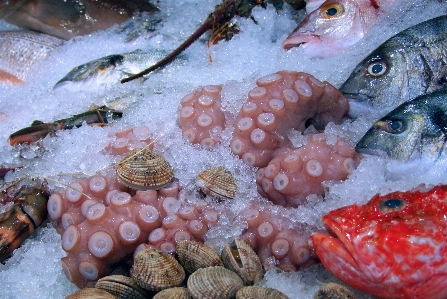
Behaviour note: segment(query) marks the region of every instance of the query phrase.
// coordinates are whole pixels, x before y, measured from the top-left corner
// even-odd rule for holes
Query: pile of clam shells
[[[228,299],[232,298],[241,299],[289,299],[286,295],[275,289],[254,285],[263,278],[263,269],[259,258],[247,242],[239,238],[225,245],[220,256],[210,247],[200,242],[189,240],[179,241],[176,248],[177,259],[170,254],[156,249],[142,249],[135,254],[134,260],[129,276],[119,275],[110,275],[99,279],[94,288],[84,288],[66,297],[66,299],[142,299],[146,298],[161,299]],[[326,283],[315,294],[315,299],[356,299],[351,291],[341,285],[334,283]]]

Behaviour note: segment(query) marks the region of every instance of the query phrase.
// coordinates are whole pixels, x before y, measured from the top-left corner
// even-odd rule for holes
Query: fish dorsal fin
[[[31,125],[31,126],[35,126],[40,125],[45,123],[39,120],[34,120]]]

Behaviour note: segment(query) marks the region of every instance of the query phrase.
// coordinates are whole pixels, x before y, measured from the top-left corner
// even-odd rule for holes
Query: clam
[[[191,240],[184,240],[177,243],[176,252],[178,256],[180,263],[183,267],[188,273],[192,273],[200,268],[204,268],[214,266],[224,266],[222,261],[218,254],[210,247],[200,242],[195,241]]]
[[[188,289],[187,289],[183,287],[174,287],[176,288],[172,288],[166,289],[156,294],[153,298],[154,299],[191,299],[190,293],[189,293]]]
[[[191,295],[195,299],[226,299],[233,298],[238,290],[244,286],[241,278],[237,274],[230,270],[220,266],[216,266],[214,267],[200,268],[190,276],[187,282],[187,287]]]
[[[79,290],[72,294],[66,297],[65,299],[93,299],[91,298],[100,299],[119,299],[119,298],[115,296],[104,290],[96,288],[85,288]]]
[[[270,288],[258,286],[248,286],[241,288],[236,294],[236,299],[288,299],[288,297],[280,291]]]
[[[138,285],[133,278],[127,276],[121,275],[110,275],[102,278],[98,280],[95,286],[97,288],[102,289],[114,295],[119,298],[124,299],[144,299],[148,297],[148,295],[146,291],[140,287]]]
[[[223,249],[221,254],[222,260],[226,268],[230,269],[240,275],[246,285],[254,284],[261,280],[263,275],[263,270],[261,262],[259,258],[255,252],[248,243],[241,239],[235,239],[235,240],[227,244]]]
[[[329,282],[331,283],[324,283],[317,291],[314,296],[314,299],[354,299],[356,298],[352,292],[349,289],[342,285],[335,283]]]
[[[174,257],[167,253],[154,249],[142,249],[135,256],[133,265],[130,271],[131,276],[140,287],[153,291],[157,291],[181,285],[185,277],[185,272],[184,270]]]
[[[147,190],[152,189],[157,190],[167,185],[172,181],[173,175],[173,170],[170,164],[161,156],[146,148],[132,150],[117,166],[117,175],[119,179],[125,186],[138,190]]]
[[[223,167],[214,167],[207,169],[197,175],[196,180],[196,186],[205,194],[220,200],[233,199],[235,196],[237,189],[236,185],[235,180],[230,171]]]

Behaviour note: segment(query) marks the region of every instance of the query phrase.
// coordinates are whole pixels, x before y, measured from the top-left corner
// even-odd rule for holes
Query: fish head
[[[325,57],[332,56],[338,52],[349,47],[359,41],[364,35],[369,25],[364,22],[375,18],[366,15],[375,15],[376,11],[374,7],[366,5],[362,1],[346,0],[327,0],[318,8],[312,11],[286,39],[283,43],[284,49],[288,50],[294,47],[301,46],[306,54],[313,57]]]
[[[324,224],[329,234],[320,232],[312,235],[310,241],[320,259],[326,268],[341,280],[357,289],[381,298],[445,298],[446,274],[446,263],[444,259],[447,250],[445,242],[447,227],[447,186],[443,185],[427,191],[396,192],[381,196],[376,194],[366,205],[352,205],[337,209],[330,212],[322,218]],[[442,289],[438,286],[441,276],[444,280]],[[436,295],[441,289],[444,297]],[[430,288],[437,289],[433,292]]]
[[[385,109],[389,111],[396,107],[403,102],[402,98],[406,98],[405,93],[405,84],[407,84],[406,63],[405,56],[401,53],[397,52],[389,53],[384,49],[379,48],[360,63],[353,71],[347,80],[341,85],[340,90],[348,99],[354,105],[361,105],[373,110],[376,109]]]

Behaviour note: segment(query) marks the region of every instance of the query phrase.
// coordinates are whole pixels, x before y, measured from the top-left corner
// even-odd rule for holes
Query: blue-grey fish
[[[446,148],[447,130],[447,87],[418,97],[400,105],[375,123],[373,125],[356,145],[356,152],[388,157],[397,164],[417,165],[425,167],[428,167],[435,163]]]
[[[43,59],[55,48],[63,44],[64,40],[45,34],[23,30],[16,30],[12,31],[0,31],[0,82],[6,82],[16,84],[23,82],[29,74],[32,69],[32,65],[38,61]]]
[[[447,85],[447,15],[424,22],[405,30],[389,39],[373,52],[356,67],[350,76],[340,89],[350,100],[352,116],[358,116],[361,112],[362,108],[371,111],[378,110],[383,115],[402,103],[421,95],[443,87]]]
[[[127,53],[109,55],[80,65],[74,68],[55,85],[53,89],[63,88],[74,91],[85,90],[91,88],[95,89],[102,84],[111,85],[118,83],[122,79],[131,75],[136,74],[154,64],[166,56],[166,52],[157,50],[146,52],[139,50]]]

